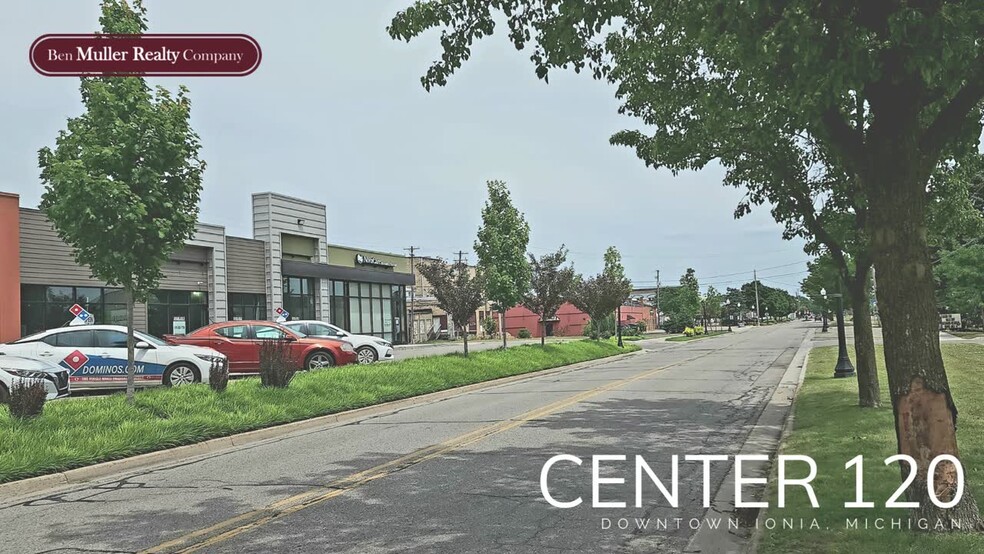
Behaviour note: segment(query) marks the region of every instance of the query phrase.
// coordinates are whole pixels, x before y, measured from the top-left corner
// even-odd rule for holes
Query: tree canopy
[[[556,252],[545,254],[539,258],[529,253],[529,263],[531,270],[530,290],[523,295],[522,304],[540,317],[541,326],[548,320],[556,316],[557,311],[568,298],[575,279],[575,274],[573,268],[563,267],[567,260],[567,249],[562,245]],[[541,335],[541,343],[544,343],[545,331]]]
[[[82,115],[68,119],[66,130],[59,131],[54,150],[46,146],[39,150],[39,164],[45,189],[40,205],[61,239],[72,247],[78,265],[90,267],[93,275],[111,286],[122,286],[127,297],[129,334],[127,396],[133,398],[134,379],[133,350],[133,302],[145,299],[162,279],[162,265],[194,235],[205,162],[199,158],[200,141],[190,124],[191,103],[185,86],[175,94],[160,86],[152,90],[142,77],[94,77],[81,79]],[[146,11],[139,0],[128,3],[117,0],[104,0],[100,21],[103,33],[143,33],[147,28]]]

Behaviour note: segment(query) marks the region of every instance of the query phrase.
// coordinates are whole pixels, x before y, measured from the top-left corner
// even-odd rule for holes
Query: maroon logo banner
[[[48,34],[40,37],[31,45],[30,60],[36,71],[47,76],[241,76],[250,75],[258,67],[262,57],[260,46],[252,37],[242,34],[153,34],[131,35],[96,34]]]

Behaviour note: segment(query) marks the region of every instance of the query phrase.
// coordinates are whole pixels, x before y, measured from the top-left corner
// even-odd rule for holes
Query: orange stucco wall
[[[19,217],[19,197],[14,194],[0,192],[0,343],[14,340],[20,337],[20,286]]]

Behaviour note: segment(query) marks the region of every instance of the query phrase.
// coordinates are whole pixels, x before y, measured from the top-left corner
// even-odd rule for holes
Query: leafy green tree
[[[46,187],[40,205],[61,238],[72,247],[78,264],[88,266],[94,276],[125,291],[127,310],[127,400],[134,401],[134,302],[145,300],[162,278],[161,268],[170,255],[194,235],[205,162],[199,159],[200,139],[190,126],[190,101],[183,86],[175,96],[161,86],[151,91],[143,78],[133,77],[83,78],[80,87],[85,114],[68,120],[67,129],[59,132],[54,150],[46,146],[39,151],[40,178]],[[146,11],[139,0],[127,4],[121,0],[104,0],[100,20],[103,33],[139,34],[147,30]]]
[[[563,245],[555,252],[543,255],[538,259],[533,254],[529,254],[529,263],[531,270],[530,290],[523,296],[522,303],[525,307],[539,316],[541,327],[541,345],[545,345],[546,327],[546,322],[555,317],[557,312],[569,295],[574,282],[575,274],[573,269],[569,267],[561,267],[567,262],[567,251]]]
[[[501,328],[505,328],[504,317],[505,311],[521,302],[530,285],[531,271],[526,258],[526,251],[529,241],[529,226],[524,217],[513,205],[505,182],[490,180],[487,184],[489,197],[482,211],[483,224],[479,231],[474,247],[479,259],[478,266],[485,277],[487,297],[500,314]],[[506,348],[506,333],[502,332],[503,348]]]
[[[942,258],[939,268],[940,277],[946,284],[944,300],[948,306],[955,308],[963,313],[971,313],[980,317],[984,326],[984,244],[975,244],[959,248],[949,252]]]
[[[669,332],[680,332],[686,327],[693,326],[701,308],[700,290],[699,283],[693,268],[688,268],[680,279],[680,286],[673,289],[671,294],[667,295],[663,303],[663,310],[668,320],[664,326]]]
[[[956,409],[948,384],[939,347],[933,275],[926,229],[929,177],[940,162],[977,143],[981,133],[984,86],[984,7],[979,1],[901,2],[745,2],[652,0],[648,1],[566,0],[422,0],[396,15],[389,29],[392,38],[407,40],[440,26],[443,54],[421,79],[426,88],[442,84],[469,57],[473,42],[494,32],[497,13],[504,13],[509,38],[517,48],[533,47],[531,58],[539,77],[546,79],[551,68],[589,69],[595,77],[616,84],[622,112],[641,118],[647,129],[617,133],[612,142],[631,147],[649,165],[677,170],[701,168],[714,159],[729,169],[741,152],[761,152],[776,148],[776,136],[795,137],[816,145],[833,171],[852,177],[869,206],[865,225],[878,278],[877,291],[899,451],[917,460],[916,478],[907,490],[918,518],[981,523],[974,496],[966,493],[952,508],[940,508],[929,500],[930,478],[947,501],[955,494],[957,473],[952,463],[939,463],[934,476],[927,475],[930,462],[941,454],[957,456]]]
[[[463,262],[447,263],[441,257],[420,263],[417,269],[431,286],[439,307],[448,313],[454,323],[462,331],[464,356],[468,357],[468,325],[470,319],[485,301],[484,294],[486,286],[484,277],[480,270],[473,275],[467,265]]]
[[[606,251],[604,255],[604,269],[603,273],[611,282],[619,284],[624,284],[624,289],[620,296],[616,310],[616,334],[618,338],[618,346],[622,347],[622,336],[621,307],[628,299],[632,291],[632,287],[629,280],[625,275],[624,268],[621,261],[621,254],[614,246],[610,246]]]
[[[716,288],[712,286],[708,286],[703,298],[704,305],[703,308],[706,313],[708,318],[713,319],[720,319],[723,312],[723,304],[725,300],[724,295],[718,292]]]
[[[569,300],[579,309],[588,314],[593,322],[599,322],[610,316],[627,300],[631,293],[632,287],[630,280],[624,276],[624,270],[621,265],[621,256],[614,247],[609,247],[605,254],[605,266],[603,271],[598,275],[585,279],[579,275],[575,277]],[[601,327],[599,323],[595,323],[590,326],[592,330],[592,338],[599,338],[597,332]]]

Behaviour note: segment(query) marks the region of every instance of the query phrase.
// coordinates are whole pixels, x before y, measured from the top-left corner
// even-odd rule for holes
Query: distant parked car
[[[114,325],[89,325],[51,329],[25,337],[6,345],[0,345],[0,352],[45,361],[69,370],[72,389],[125,387],[127,378],[127,327]],[[196,348],[170,345],[150,335],[135,330],[135,380],[138,386],[152,386],[156,385],[175,386],[208,381],[211,368],[225,366],[227,357],[210,348]]]
[[[216,350],[228,357],[230,374],[237,375],[258,374],[260,367],[260,348],[264,341],[281,340],[288,342],[292,359],[296,360],[298,367],[310,370],[354,363],[358,360],[353,345],[341,339],[313,338],[304,337],[280,324],[268,321],[232,321],[212,324],[198,329],[186,335],[165,335],[163,339],[172,344],[192,345],[208,347]]]
[[[0,354],[0,404],[7,403],[10,397],[10,392],[16,384],[29,384],[39,382],[43,384],[47,393],[47,400],[68,396],[70,391],[68,370],[54,365],[48,362],[13,355]]]
[[[381,338],[368,335],[353,334],[329,323],[311,320],[301,320],[297,321],[289,321],[283,325],[303,336],[318,338],[340,339],[351,343],[355,349],[360,364],[369,364],[381,360],[392,360],[394,356],[391,343]]]

